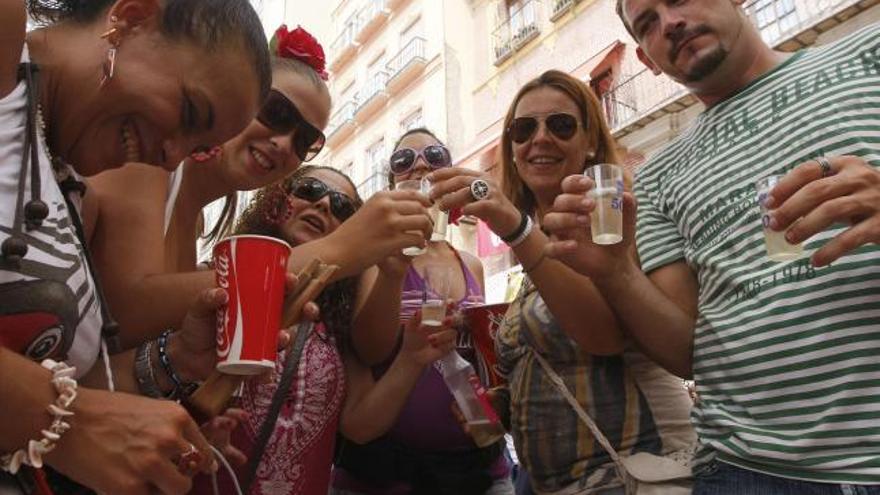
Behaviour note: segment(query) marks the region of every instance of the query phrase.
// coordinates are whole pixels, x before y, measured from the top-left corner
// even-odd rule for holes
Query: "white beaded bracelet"
[[[43,439],[37,440],[30,440],[26,449],[21,449],[13,453],[0,457],[0,468],[15,475],[23,464],[38,468],[43,466],[42,456],[55,448],[56,443],[65,432],[70,429],[70,424],[64,421],[74,414],[69,408],[77,396],[77,381],[73,378],[76,369],[62,362],[46,359],[40,364],[53,373],[51,381],[58,395],[54,403],[48,405],[47,412],[54,418],[49,428],[41,431]]]

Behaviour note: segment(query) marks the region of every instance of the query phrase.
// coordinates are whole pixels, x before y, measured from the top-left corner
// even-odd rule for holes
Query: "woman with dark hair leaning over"
[[[192,469],[211,470],[214,460],[198,428],[178,404],[103,390],[136,393],[133,351],[110,356],[98,350],[115,332],[90,267],[79,211],[83,190],[79,175],[92,175],[133,160],[172,169],[187,155],[226,142],[247,124],[268,92],[271,77],[261,22],[245,0],[161,0],[27,1],[1,0],[0,5],[0,175],[0,240],[3,249],[0,264],[0,404],[0,481],[6,490],[27,490],[31,482],[45,489],[44,476],[33,468],[45,464],[100,493],[184,493],[190,488]],[[206,376],[214,363],[214,311],[226,296],[222,290],[204,290],[182,325],[170,336],[166,351],[176,376],[189,382]],[[47,25],[26,34],[26,13]],[[166,392],[175,388],[167,375],[156,377]]]
[[[604,121],[598,100],[583,82],[560,71],[548,71],[521,88],[508,109],[501,138],[502,185],[481,172],[456,168],[437,170],[430,175],[434,183],[433,196],[445,208],[463,207],[463,213],[478,216],[512,248],[526,275],[516,300],[511,305],[496,337],[498,365],[508,385],[494,391],[498,409],[508,416],[519,459],[530,476],[532,489],[538,494],[623,493],[611,459],[551,381],[538,356],[543,357],[584,410],[589,411],[595,422],[621,456],[641,452],[663,455],[689,448],[695,437],[688,420],[689,400],[681,382],[632,348],[609,307],[589,280],[541,253],[548,240],[538,224],[561,191],[561,179],[598,163],[619,163],[616,146]]]

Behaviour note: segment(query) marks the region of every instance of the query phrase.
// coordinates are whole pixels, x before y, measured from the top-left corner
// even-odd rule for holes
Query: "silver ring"
[[[471,183],[470,188],[471,195],[475,201],[478,201],[487,198],[490,190],[489,185],[485,180],[481,179],[476,179]]]
[[[818,164],[820,168],[822,178],[826,178],[835,174],[830,163],[828,159],[820,156],[815,159]]]

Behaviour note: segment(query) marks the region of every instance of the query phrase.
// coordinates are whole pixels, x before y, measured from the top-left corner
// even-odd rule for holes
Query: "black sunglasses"
[[[400,148],[393,152],[389,161],[390,170],[395,175],[401,175],[411,171],[420,155],[432,169],[437,169],[447,167],[451,165],[451,156],[448,149],[442,145],[429,145],[418,151],[411,148]]]
[[[330,196],[330,210],[332,215],[342,222],[348,219],[357,211],[359,204],[353,199],[347,195],[335,190],[319,179],[312,177],[302,177],[293,181],[289,186],[287,192],[298,198],[314,203],[328,195]]]
[[[272,89],[258,112],[257,120],[266,127],[281,134],[287,134],[296,131],[293,141],[294,151],[301,161],[307,162],[314,158],[323,148],[326,139],[322,131],[314,126],[306,120],[292,101],[279,91]]]
[[[572,138],[576,132],[578,127],[578,120],[575,116],[565,113],[554,113],[545,117],[543,120],[548,130],[556,137],[562,140],[568,140]],[[538,118],[534,117],[519,117],[512,120],[507,130],[512,141],[518,144],[522,144],[531,139],[537,130],[540,122]]]

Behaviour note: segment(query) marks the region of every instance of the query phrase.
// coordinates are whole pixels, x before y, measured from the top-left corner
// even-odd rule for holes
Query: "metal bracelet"
[[[154,341],[150,340],[142,344],[138,347],[135,360],[135,377],[138,385],[138,389],[141,394],[153,398],[163,398],[166,396],[162,392],[156,378],[152,361],[152,352]]]
[[[184,382],[176,373],[170,361],[167,351],[168,336],[173,332],[170,328],[160,335],[157,341],[160,364],[167,375],[174,385],[172,392],[167,397],[173,400],[181,400],[187,397],[197,388],[197,384],[193,382]]]

